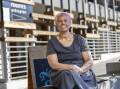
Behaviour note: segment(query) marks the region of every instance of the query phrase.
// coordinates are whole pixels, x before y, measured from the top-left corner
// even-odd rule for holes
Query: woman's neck
[[[59,34],[59,38],[64,39],[68,39],[72,38],[72,33],[68,32],[60,32]]]

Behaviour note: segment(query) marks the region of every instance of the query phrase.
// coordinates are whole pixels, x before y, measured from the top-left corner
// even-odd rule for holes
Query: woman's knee
[[[68,77],[72,76],[71,71],[67,70],[62,70],[64,71],[61,71],[60,75],[64,77]]]

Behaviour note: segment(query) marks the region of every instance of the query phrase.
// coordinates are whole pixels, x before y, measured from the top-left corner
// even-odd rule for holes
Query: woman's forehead
[[[71,20],[71,16],[67,13],[60,13],[56,15],[55,18],[56,21],[62,17],[63,17],[68,20]]]

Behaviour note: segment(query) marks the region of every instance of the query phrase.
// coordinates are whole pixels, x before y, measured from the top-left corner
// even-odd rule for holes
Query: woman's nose
[[[62,24],[65,24],[65,21],[62,21]]]

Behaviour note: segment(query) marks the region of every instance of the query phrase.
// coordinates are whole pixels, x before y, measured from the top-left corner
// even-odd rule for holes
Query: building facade
[[[73,23],[71,27],[72,27],[70,31],[76,34],[78,34],[84,36],[88,41],[89,47],[91,51],[94,60],[101,60],[101,55],[105,53],[119,53],[120,51],[120,4],[119,6],[120,1],[118,0],[33,0],[35,1],[29,0],[2,0],[1,4],[0,15],[0,47],[0,81],[3,82],[7,80],[12,80],[24,78],[27,78],[28,60],[28,53],[27,48],[31,46],[44,45],[46,45],[48,40],[52,37],[58,34],[57,30],[54,23],[54,17],[57,13],[62,12],[66,12],[70,13],[73,18]]]

